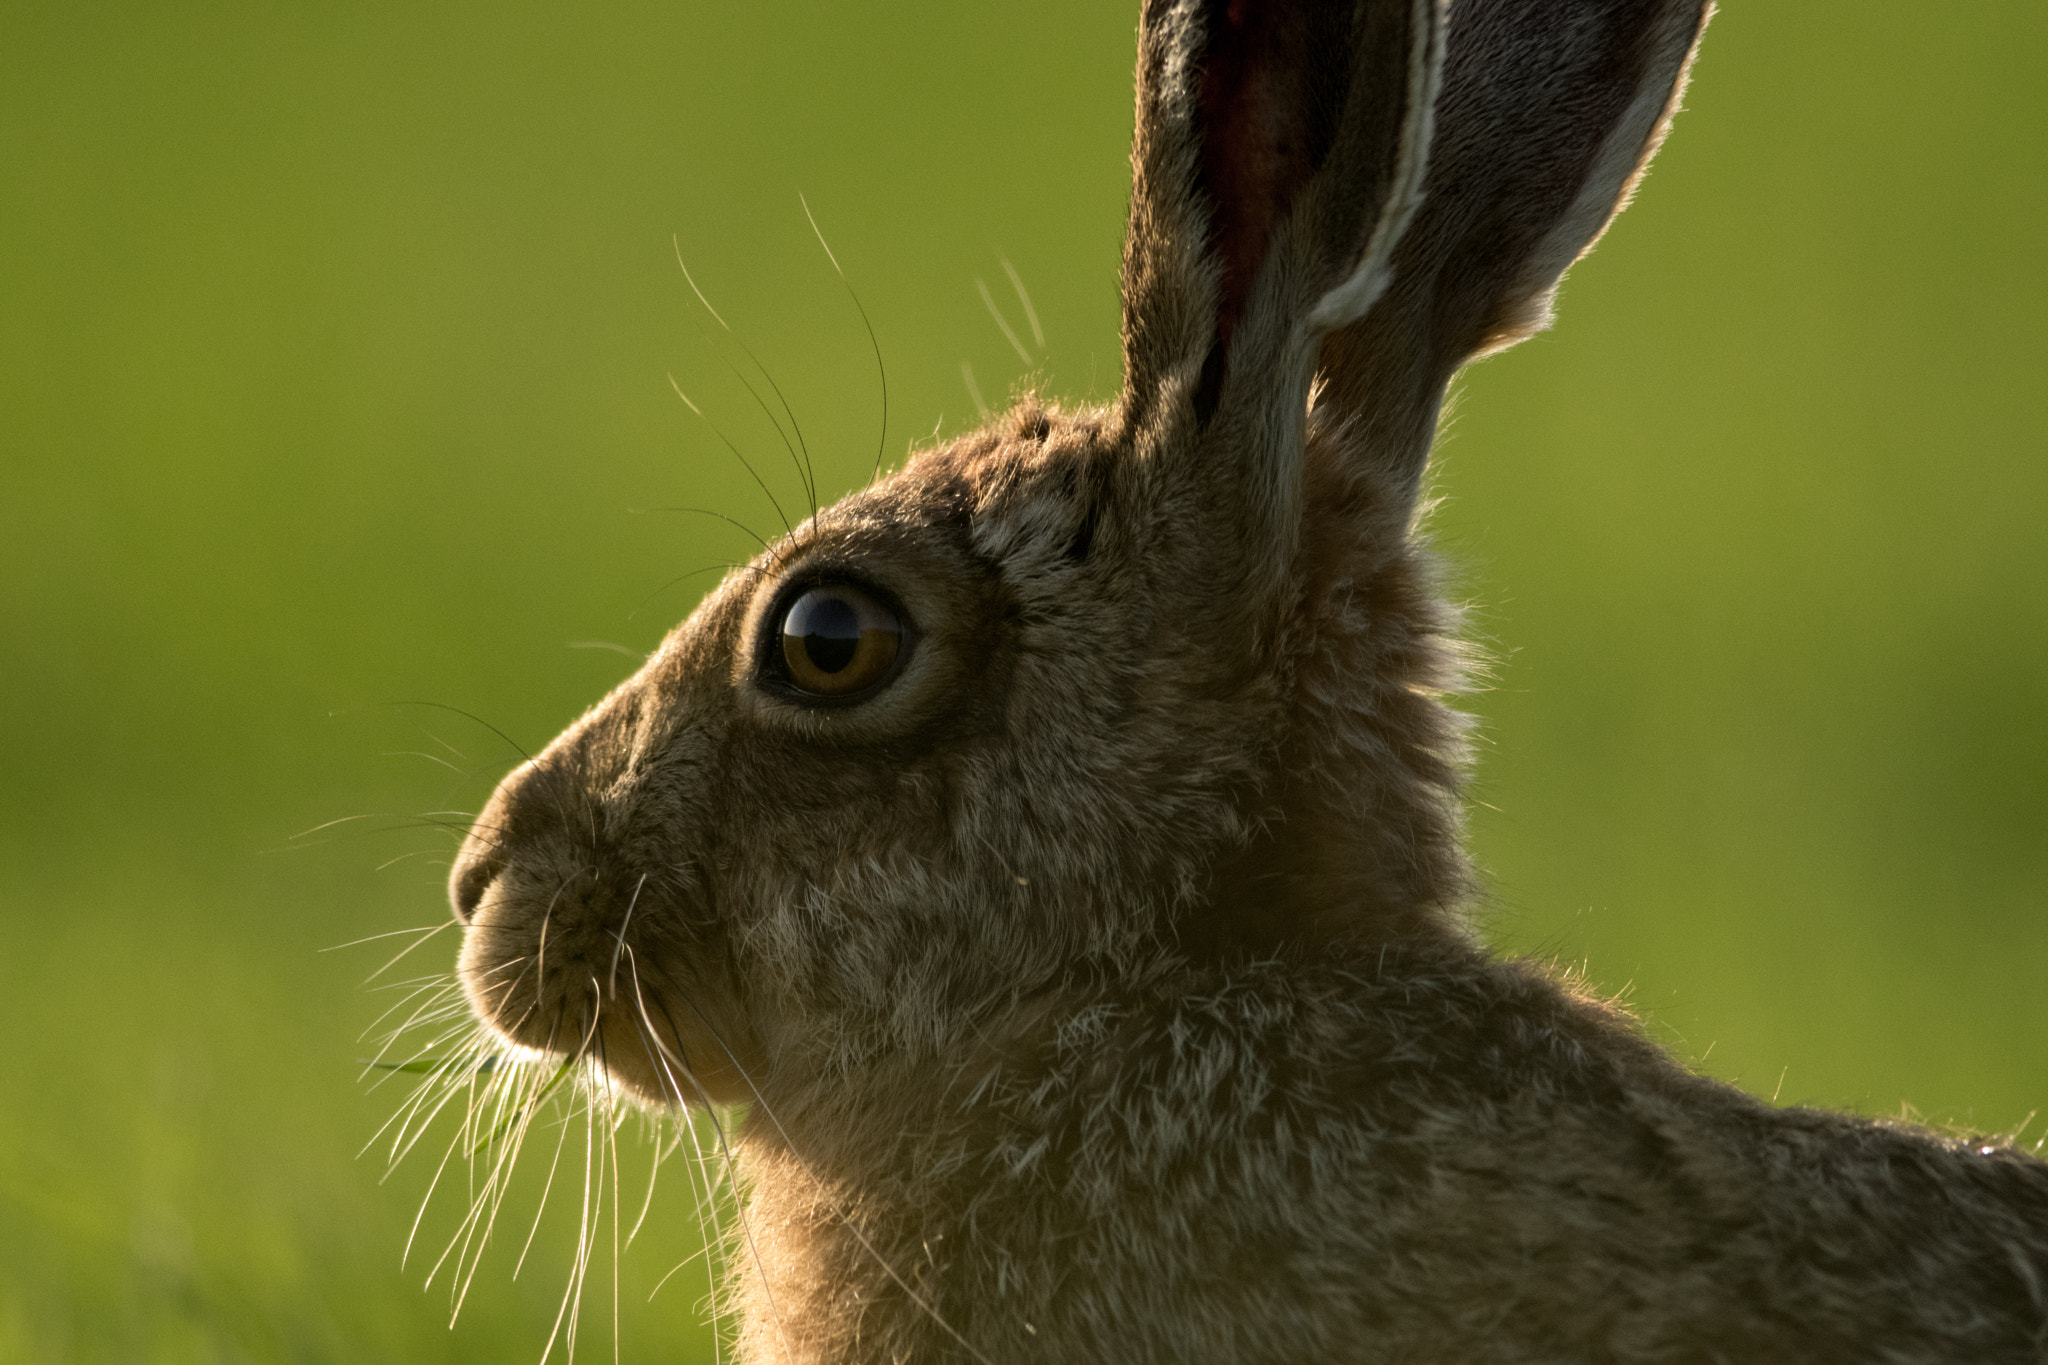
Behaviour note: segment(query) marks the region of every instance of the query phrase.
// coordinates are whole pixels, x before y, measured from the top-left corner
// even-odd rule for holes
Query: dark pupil
[[[859,616],[854,606],[843,598],[814,593],[799,609],[804,651],[812,664],[824,673],[836,673],[846,668],[855,658],[861,639]]]

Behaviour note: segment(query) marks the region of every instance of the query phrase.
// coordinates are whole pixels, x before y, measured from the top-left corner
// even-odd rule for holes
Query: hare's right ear
[[[1387,285],[1390,254],[1419,203],[1433,105],[1443,66],[1444,0],[1146,0],[1140,29],[1133,197],[1123,267],[1125,385],[1121,412],[1137,453],[1151,529],[1145,553],[1171,579],[1219,609],[1205,620],[1240,647],[1257,636],[1284,578],[1301,525],[1300,488],[1308,393],[1322,336],[1361,317]]]

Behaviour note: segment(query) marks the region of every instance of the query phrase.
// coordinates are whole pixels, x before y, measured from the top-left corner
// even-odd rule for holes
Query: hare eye
[[[843,698],[871,689],[890,677],[901,650],[903,629],[895,613],[869,593],[846,583],[814,587],[797,597],[784,614],[781,630],[782,657],[790,681],[802,692],[821,697]]]

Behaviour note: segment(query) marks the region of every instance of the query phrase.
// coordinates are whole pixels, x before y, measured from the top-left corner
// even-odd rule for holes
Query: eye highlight
[[[780,629],[782,661],[790,682],[801,692],[823,698],[847,698],[878,686],[891,676],[902,650],[904,629],[896,613],[869,592],[852,584],[838,583],[812,587],[795,598],[784,613]]]

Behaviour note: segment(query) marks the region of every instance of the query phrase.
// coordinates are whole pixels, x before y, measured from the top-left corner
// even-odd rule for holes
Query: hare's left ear
[[[1298,533],[1300,468],[1309,386],[1321,337],[1360,318],[1387,287],[1392,252],[1420,202],[1434,106],[1444,62],[1443,0],[1148,0],[1141,22],[1133,199],[1123,264],[1125,420],[1153,481],[1144,496],[1201,545],[1199,572],[1257,614]]]
[[[1662,137],[1709,9],[1708,0],[1458,0],[1448,12],[1438,0],[1149,0],[1141,26],[1134,195],[1123,273],[1126,385],[1123,406],[1156,536],[1149,553],[1227,612],[1255,628],[1232,638],[1254,648],[1300,537],[1301,470],[1310,376],[1320,367],[1319,412],[1347,429],[1346,448],[1374,468],[1390,499],[1405,506],[1419,483],[1444,386],[1460,364],[1542,327],[1559,278],[1607,224]]]

